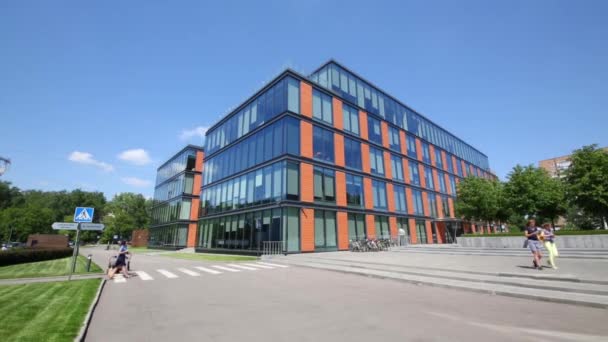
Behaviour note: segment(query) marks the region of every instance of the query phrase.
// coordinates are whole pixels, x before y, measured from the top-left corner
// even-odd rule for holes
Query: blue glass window
[[[432,172],[432,169],[429,167],[425,166],[424,168],[425,176],[424,174],[426,186],[429,189],[434,190],[435,188],[434,184],[434,180]]]
[[[360,134],[359,127],[359,114],[357,109],[353,107],[343,103],[343,122],[345,130],[354,134],[358,135]]]
[[[429,209],[431,218],[432,217],[437,217],[438,215],[436,199],[436,196],[433,194],[432,193],[428,193],[427,196],[429,204]]]
[[[376,180],[372,180],[373,203],[375,209],[382,209],[387,210],[386,187],[386,183],[381,181]]]
[[[382,145],[382,137],[380,121],[368,115],[368,128],[369,140],[378,144]]]
[[[363,181],[362,177],[346,173],[346,189],[347,205],[355,207],[364,207],[363,192]]]
[[[332,163],[334,162],[334,143],[333,132],[329,130],[324,129],[314,125],[313,132],[313,147],[314,159]]]
[[[441,150],[436,147],[435,147],[434,151],[435,153],[436,168],[443,169],[444,167],[441,152]]]
[[[420,178],[418,165],[420,165],[416,162],[410,161],[409,164],[410,180],[411,184],[415,185],[420,186]]]
[[[413,200],[414,214],[419,215],[424,215],[424,210],[422,198],[422,193],[420,190],[416,190],[412,189]]]
[[[335,203],[335,170],[323,168],[316,166],[314,168],[314,197],[315,201],[327,202],[331,202]]]
[[[323,93],[316,89],[313,89],[313,117],[320,120],[330,124],[334,123],[333,122],[332,105],[332,100],[331,96]]]
[[[403,166],[401,157],[395,155],[391,155],[391,171],[393,179],[400,181],[404,181],[403,170]]]
[[[447,193],[447,189],[445,179],[445,174],[441,172],[438,172],[439,190],[443,193]]]
[[[384,162],[383,153],[380,149],[376,148],[370,146],[370,161],[371,171],[372,173],[380,175],[384,175]]]
[[[414,136],[409,135],[408,134],[406,138],[407,142],[407,148],[408,156],[409,156],[413,158],[417,158],[416,145],[416,141]]]
[[[406,213],[407,211],[407,206],[405,194],[405,188],[401,186],[394,185],[394,194],[395,210],[399,212],[403,212]]]
[[[389,148],[395,151],[400,152],[401,150],[401,146],[400,142],[399,131],[398,129],[393,127],[389,127]]]
[[[457,195],[457,189],[456,185],[455,178],[453,175],[449,175],[450,186],[452,195],[455,196]]]
[[[425,142],[422,142],[422,144],[423,160],[424,162],[429,164],[431,163],[430,150],[429,144]]]
[[[348,138],[344,138],[345,158],[345,163],[346,167],[355,169],[360,170],[362,169],[362,162],[361,145],[358,141]]]

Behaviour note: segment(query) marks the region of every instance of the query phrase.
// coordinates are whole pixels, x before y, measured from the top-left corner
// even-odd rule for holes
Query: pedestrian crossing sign
[[[74,215],[74,222],[82,223],[83,222],[92,222],[93,218],[94,210],[94,208],[84,207],[76,207]]]

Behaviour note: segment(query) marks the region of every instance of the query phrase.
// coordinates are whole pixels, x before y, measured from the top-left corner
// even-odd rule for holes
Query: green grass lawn
[[[68,275],[71,264],[71,257],[66,257],[66,258],[13,265],[0,267],[0,279],[21,278],[44,277]],[[77,260],[76,270],[76,274],[82,274],[86,273],[86,267],[87,259],[80,255]],[[104,272],[99,266],[94,263],[91,263],[91,272],[89,273]]]
[[[0,286],[0,317],[2,317],[0,327],[0,340],[5,341],[73,341],[80,329],[100,283],[101,279],[89,279],[72,281],[8,285]]]
[[[191,260],[210,261],[251,261],[258,260],[258,258],[254,256],[231,255],[215,254],[193,253],[167,253],[161,255],[164,256],[174,258]]]

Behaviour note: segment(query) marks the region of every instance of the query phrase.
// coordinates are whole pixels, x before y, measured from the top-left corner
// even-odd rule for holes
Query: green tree
[[[118,235],[124,238],[129,238],[133,230],[147,227],[150,223],[150,217],[151,201],[144,198],[141,194],[127,193],[122,193],[117,195],[106,205],[105,212],[107,213],[104,217],[103,222],[106,227],[104,230],[102,239],[105,241],[111,241],[114,235]]]
[[[10,207],[22,204],[23,200],[20,190],[16,187],[10,185],[12,184],[9,182],[0,181],[0,210]]]
[[[516,165],[508,176],[508,181],[505,185],[505,189],[506,202],[516,215],[532,217],[542,217],[553,221],[559,216],[565,213],[566,207],[564,187],[559,179],[551,178],[545,170],[531,166],[526,166]]]
[[[0,230],[3,240],[7,241],[11,234],[10,241],[25,241],[29,234],[40,233],[52,233],[51,225],[53,221],[53,213],[51,209],[42,207],[24,206],[26,207],[12,207],[0,211]]]
[[[455,207],[457,215],[471,221],[482,221],[488,223],[495,223],[499,224],[507,221],[511,213],[504,196],[504,184],[497,180],[489,180],[484,178],[472,177],[467,177],[458,184],[457,190],[458,196],[455,202]]]
[[[570,158],[571,164],[566,173],[567,191],[569,200],[586,214],[596,217],[603,223],[605,228],[608,217],[608,152],[597,148],[597,145],[589,145],[575,151]]]

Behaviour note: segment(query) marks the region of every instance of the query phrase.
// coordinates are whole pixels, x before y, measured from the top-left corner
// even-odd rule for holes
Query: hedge
[[[0,266],[4,266],[25,263],[49,260],[57,259],[67,257],[73,255],[73,248],[67,248],[45,249],[17,249],[0,252]]]
[[[576,235],[595,235],[608,234],[608,230],[560,230],[555,232],[555,236]],[[486,234],[488,233],[480,234],[464,234],[463,237],[499,237],[520,236],[524,236],[524,232],[520,231],[512,232],[514,231],[507,233],[498,233]]]

